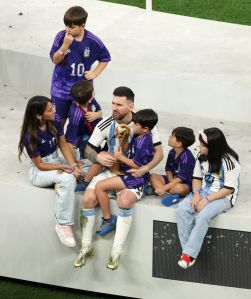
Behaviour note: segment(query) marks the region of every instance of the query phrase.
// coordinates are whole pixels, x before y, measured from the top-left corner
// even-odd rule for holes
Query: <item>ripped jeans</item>
[[[56,199],[55,216],[57,222],[62,225],[74,225],[74,205],[75,207],[74,198],[74,192],[76,185],[76,181],[74,175],[69,173],[63,172],[61,173],[57,170],[41,171],[32,163],[29,170],[29,179],[32,184],[38,187],[47,187],[57,183]],[[63,163],[61,161],[57,151],[47,156],[42,158],[44,163],[61,164]]]

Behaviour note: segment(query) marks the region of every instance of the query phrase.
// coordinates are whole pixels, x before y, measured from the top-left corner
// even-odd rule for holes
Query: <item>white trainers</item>
[[[61,225],[57,223],[55,227],[56,232],[60,240],[65,246],[70,247],[75,247],[76,245],[76,243],[73,234],[72,230],[72,226],[68,225]]]

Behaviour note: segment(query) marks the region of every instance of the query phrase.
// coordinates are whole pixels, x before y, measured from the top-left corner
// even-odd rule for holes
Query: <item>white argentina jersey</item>
[[[230,200],[232,206],[235,204],[237,196],[239,192],[239,186],[240,166],[239,162],[235,160],[231,155],[225,155],[222,159],[222,163],[221,168],[219,173],[209,173],[209,165],[208,161],[199,161],[197,158],[193,174],[193,178],[202,180],[202,189],[209,194],[216,192],[224,187],[228,189],[233,189],[233,193],[232,193],[226,197]]]

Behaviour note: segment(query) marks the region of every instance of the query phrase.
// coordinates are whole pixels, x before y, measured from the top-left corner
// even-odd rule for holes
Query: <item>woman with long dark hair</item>
[[[74,191],[76,184],[76,177],[82,176],[83,174],[71,152],[65,139],[62,126],[59,118],[55,113],[51,100],[44,96],[34,96],[28,102],[25,112],[21,131],[20,140],[18,145],[19,159],[21,162],[21,156],[25,148],[31,160],[31,165],[29,171],[29,179],[34,186],[41,187],[47,187],[56,184],[56,209],[55,216],[57,223],[55,229],[62,243],[70,248],[76,245],[72,230],[72,226],[74,223]],[[69,165],[64,164],[59,156],[58,147]]]
[[[239,158],[236,152],[229,146],[223,133],[219,128],[210,128],[199,132],[200,150],[200,154],[196,162],[193,175],[192,192],[179,204],[176,215],[179,237],[182,248],[182,254],[178,264],[182,268],[186,269],[194,264],[199,253],[210,223],[213,218],[219,214],[233,207],[236,201],[239,190],[239,181],[240,169]],[[196,217],[194,218],[195,213],[197,213]]]

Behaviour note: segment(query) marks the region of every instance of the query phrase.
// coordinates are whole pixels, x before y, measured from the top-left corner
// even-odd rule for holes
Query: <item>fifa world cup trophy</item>
[[[119,150],[124,151],[126,151],[127,146],[127,142],[130,134],[130,128],[125,124],[121,124],[117,126],[115,130],[115,137],[118,138],[119,142]],[[116,160],[116,161],[112,167],[111,166],[111,170],[114,174],[119,175],[123,175],[126,173],[120,170],[121,162],[118,160]]]

